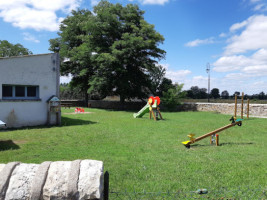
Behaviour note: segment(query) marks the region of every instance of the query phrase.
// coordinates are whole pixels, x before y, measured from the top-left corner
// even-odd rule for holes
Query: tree
[[[205,88],[200,88],[197,86],[192,86],[190,90],[187,91],[187,97],[197,99],[203,99],[207,98],[207,89]]]
[[[260,100],[264,100],[265,98],[265,94],[262,90],[262,92],[260,92],[258,96]]]
[[[172,80],[169,79],[165,77],[166,69],[160,65],[158,65],[158,67],[153,68],[150,72],[150,76],[151,86],[150,90],[155,96],[159,96],[162,97],[163,93],[163,91],[167,92],[169,88],[174,88],[174,85],[172,84]]]
[[[234,95],[240,96],[240,92],[236,91],[235,91],[233,95],[234,98],[236,96]]]
[[[216,99],[220,97],[219,89],[217,88],[213,88],[211,91],[211,98],[212,96],[215,100]]]
[[[70,100],[75,99],[75,100],[79,99],[83,99],[84,98],[83,93],[79,93],[81,92],[79,91],[74,88],[70,87],[70,84],[64,83],[65,84],[60,84],[60,95],[61,99],[66,100]]]
[[[172,80],[165,77],[164,77],[161,83],[160,84],[160,85],[156,94],[156,95],[161,97],[163,96],[163,92],[167,92],[168,90],[172,88],[173,89],[176,87],[174,86],[176,85],[172,84]]]
[[[228,99],[229,98],[229,94],[227,90],[223,90],[225,91],[222,91],[221,96],[223,99]]]
[[[188,98],[192,98],[193,100],[194,96],[193,91],[192,90],[188,90],[186,91],[186,95]]]
[[[62,73],[64,74],[71,73],[74,77],[72,82],[90,94],[99,93],[104,96],[109,94],[120,95],[121,103],[126,99],[137,97],[142,98],[146,97],[148,89],[152,87],[150,76],[158,67],[157,62],[165,56],[165,51],[157,47],[164,41],[164,37],[154,30],[154,26],[148,23],[144,19],[144,11],[141,11],[137,5],[128,4],[125,8],[120,4],[112,4],[107,1],[101,1],[98,5],[94,7],[94,16],[89,10],[73,11],[71,16],[68,17],[61,23],[59,37],[50,41],[51,46],[50,50],[59,51],[62,58],[68,58],[67,62],[63,62]]]
[[[205,88],[200,88],[199,91],[198,98],[201,99],[205,99],[209,96],[207,96],[208,94],[207,93],[207,89]]]
[[[197,99],[199,96],[200,90],[198,86],[193,86],[189,89],[192,91],[193,97],[195,99]]]
[[[163,95],[162,100],[163,104],[168,110],[173,111],[176,107],[176,106],[181,104],[181,99],[185,97],[187,92],[183,91],[182,92],[183,84],[176,84],[173,86],[175,86],[174,88],[170,88],[167,92],[163,92]]]
[[[7,40],[0,40],[0,57],[9,57],[14,56],[29,55],[33,53],[30,51],[26,48],[25,48],[20,44],[19,43],[14,45],[14,44],[9,43]]]
[[[70,83],[70,86],[75,88],[84,94],[85,98],[85,102],[88,102],[89,79],[94,73],[93,68],[93,48],[90,42],[84,40],[84,35],[90,34],[84,30],[84,25],[85,21],[93,21],[94,17],[90,11],[84,10],[77,11],[72,11],[72,16],[68,17],[62,21],[60,27],[59,38],[51,39],[50,42],[50,50],[59,53],[61,58],[61,75],[66,75],[71,74],[73,77]]]

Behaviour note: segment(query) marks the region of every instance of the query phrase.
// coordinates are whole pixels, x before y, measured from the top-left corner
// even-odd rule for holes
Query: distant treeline
[[[197,86],[193,86],[188,90],[186,90],[186,96],[187,98],[196,99],[207,99],[208,97],[208,93],[206,88],[200,88]],[[210,91],[209,98],[217,99],[221,98],[222,99],[234,99],[236,94],[239,97],[237,98],[241,98],[242,93],[238,91],[236,91],[232,94],[228,94],[230,93],[226,90],[223,90],[221,93],[218,88],[214,88]],[[258,94],[248,95],[249,94],[244,94],[244,99],[252,99],[267,100],[267,93],[266,95],[263,91]]]
[[[60,95],[61,99],[68,100],[80,100],[84,99],[84,93],[79,90],[80,89],[70,87],[70,85],[65,83],[60,85]],[[185,90],[185,94],[186,94],[185,98],[190,99],[207,99],[208,97],[208,93],[206,88],[200,88],[197,86],[192,86],[189,90]],[[228,90],[223,90],[221,93],[218,88],[214,88],[210,91],[210,95],[209,97],[213,99],[234,99],[235,95],[236,94],[240,99],[242,94],[242,93],[238,91],[234,92],[233,94],[229,94]],[[258,94],[249,95],[245,94],[244,95],[244,99],[250,99],[267,100],[267,94],[262,91]],[[90,99],[97,100],[104,99],[97,95],[92,95],[91,94]],[[168,86],[166,90],[165,88],[165,91],[169,89]],[[160,96],[162,95],[160,94],[156,94]]]

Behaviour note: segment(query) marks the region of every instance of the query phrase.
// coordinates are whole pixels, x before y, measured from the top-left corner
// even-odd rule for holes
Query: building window
[[[3,84],[2,89],[2,96],[5,97],[12,97],[12,86],[4,86]]]
[[[15,86],[15,97],[25,97],[25,87],[23,86]]]
[[[5,99],[39,99],[39,86],[34,86],[16,85],[2,85],[2,98]]]
[[[36,97],[37,95],[37,90],[36,86],[28,86],[27,89],[27,97]]]

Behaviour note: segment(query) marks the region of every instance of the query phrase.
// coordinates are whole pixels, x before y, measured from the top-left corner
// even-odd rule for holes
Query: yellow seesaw
[[[230,124],[215,130],[201,136],[196,138],[194,138],[195,134],[190,134],[187,136],[191,139],[190,140],[182,142],[185,146],[185,147],[190,148],[190,144],[192,144],[205,138],[211,136],[215,135],[217,133],[234,126],[236,125],[241,126],[242,124],[242,120],[244,119],[236,119],[238,120],[234,121]],[[216,141],[217,146],[218,144],[218,136],[217,134]]]
[[[188,136],[190,140],[182,142],[185,146],[185,147],[190,148],[190,145],[205,138],[210,136],[210,142],[212,145],[213,141],[213,137],[216,137],[216,144],[218,147],[219,143],[219,135],[215,134],[217,133],[234,126],[236,125],[240,126],[242,125],[243,117],[243,106],[244,94],[242,91],[241,106],[241,119],[237,119],[236,117],[237,109],[237,95],[235,95],[235,101],[234,116],[229,120],[233,122],[230,124],[215,130],[205,134],[199,137],[195,138],[194,139],[195,134],[190,134],[186,136]],[[249,101],[248,99],[247,110],[247,118],[249,118]]]

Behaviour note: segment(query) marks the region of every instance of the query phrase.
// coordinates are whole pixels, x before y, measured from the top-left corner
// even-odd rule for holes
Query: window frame
[[[6,84],[2,84],[2,99],[5,100],[38,100],[39,98],[39,87],[38,85],[16,85]],[[11,86],[12,88],[12,97],[7,97],[3,96],[3,87],[6,86]],[[36,96],[32,97],[28,97],[28,93],[27,91],[28,87],[35,87],[36,89]],[[24,87],[24,96],[22,97],[17,97],[16,94],[16,88],[17,86],[20,87]]]

